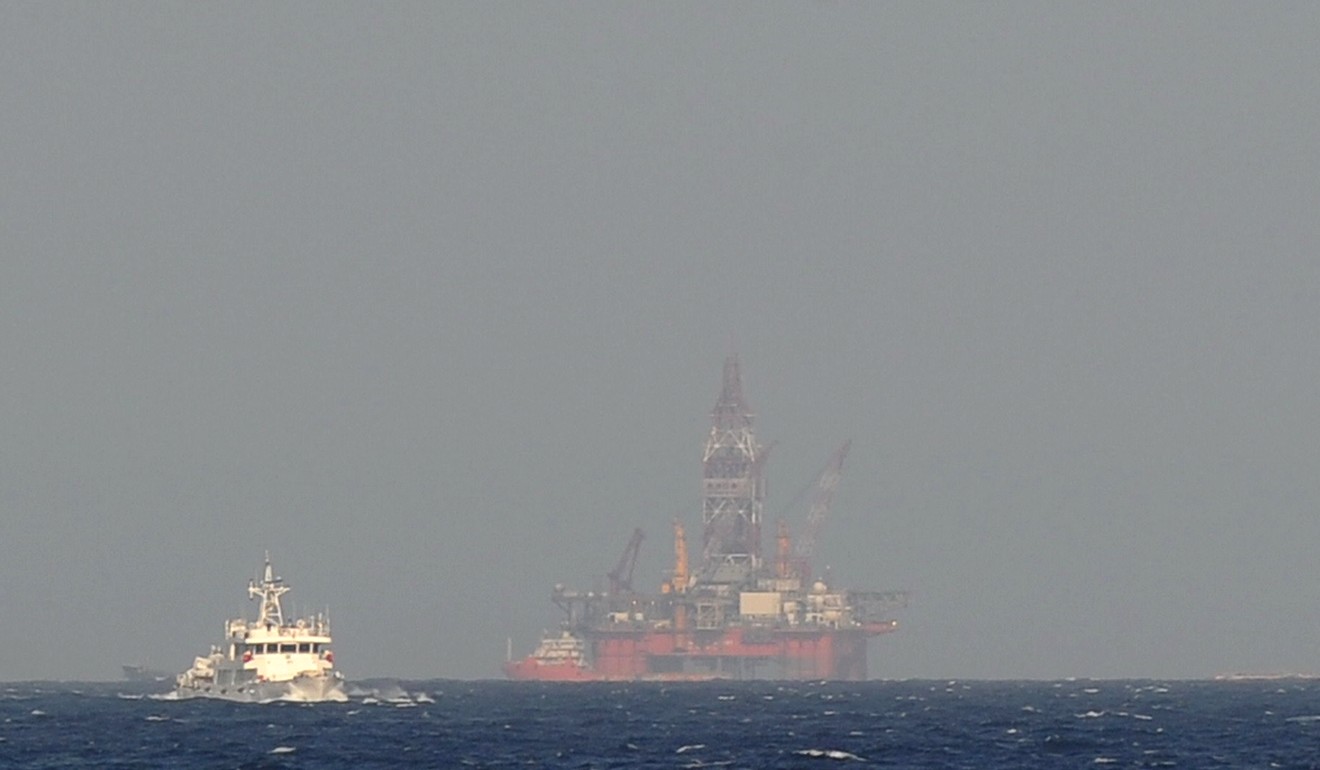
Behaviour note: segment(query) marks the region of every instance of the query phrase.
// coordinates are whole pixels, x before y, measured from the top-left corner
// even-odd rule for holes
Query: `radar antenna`
[[[274,574],[268,550],[265,556],[265,563],[262,581],[258,583],[254,580],[249,581],[249,598],[260,598],[261,602],[257,623],[268,626],[283,626],[283,618],[280,597],[291,589],[284,584],[282,579]]]

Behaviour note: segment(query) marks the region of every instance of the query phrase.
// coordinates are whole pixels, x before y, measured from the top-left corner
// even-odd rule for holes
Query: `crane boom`
[[[636,528],[615,567],[608,573],[610,596],[617,596],[623,593],[632,593],[632,578],[641,543],[644,538],[644,534],[642,528]]]
[[[798,576],[805,580],[811,577],[810,561],[814,552],[815,543],[823,526],[841,476],[843,462],[851,446],[851,439],[843,442],[834,452],[818,478],[815,491],[804,529],[794,546],[794,560]]]

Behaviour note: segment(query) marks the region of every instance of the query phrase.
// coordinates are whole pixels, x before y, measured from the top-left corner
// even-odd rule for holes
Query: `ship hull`
[[[280,701],[297,702],[346,702],[348,698],[345,692],[344,681],[340,676],[301,676],[287,681],[249,682],[235,686],[223,687],[212,684],[199,684],[177,687],[174,692],[177,699],[207,698],[237,702],[264,703]]]
[[[543,664],[534,657],[530,656],[521,660],[506,662],[503,668],[506,678],[516,681],[555,681],[562,682],[585,681],[600,681],[596,674],[588,668],[574,664]]]

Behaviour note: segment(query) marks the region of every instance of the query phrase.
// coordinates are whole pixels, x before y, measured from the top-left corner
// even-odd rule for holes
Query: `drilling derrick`
[[[762,450],[753,431],[753,415],[743,396],[738,358],[730,355],[725,361],[721,394],[711,414],[712,425],[703,456],[703,567],[705,580],[717,583],[745,582],[760,565],[760,531],[764,492],[762,468]]]

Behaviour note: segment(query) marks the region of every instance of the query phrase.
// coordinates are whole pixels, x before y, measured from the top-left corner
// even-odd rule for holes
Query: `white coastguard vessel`
[[[235,618],[226,623],[224,644],[212,647],[210,655],[196,658],[191,668],[177,676],[175,692],[179,698],[208,697],[248,702],[283,700],[310,702],[347,700],[342,675],[334,668],[328,619],[323,615],[285,621],[279,598],[290,590],[280,577],[275,576],[267,553],[263,580],[249,582],[249,598],[260,598],[261,606],[256,619]]]

